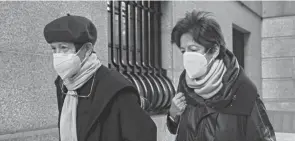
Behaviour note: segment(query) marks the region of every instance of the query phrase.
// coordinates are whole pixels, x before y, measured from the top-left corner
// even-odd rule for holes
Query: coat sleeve
[[[119,109],[119,121],[120,119],[122,137],[126,140],[131,141],[157,141],[157,128],[155,124],[151,118],[140,106],[139,102],[139,98],[136,94],[130,93],[123,93],[118,96],[116,103]]]
[[[177,131],[179,124],[180,120],[180,116],[176,116],[175,119],[171,119],[170,114],[169,116],[169,112],[166,118],[166,124],[168,129],[170,133],[175,135]],[[177,89],[177,93],[185,91],[184,90],[184,88],[182,84],[183,79],[185,74],[185,72],[183,71],[179,78],[178,86]]]
[[[263,103],[259,97],[254,104],[254,106],[251,114],[251,118],[254,123],[259,135],[261,139],[260,141],[276,141],[275,133],[272,125],[270,122],[270,121],[266,112],[266,109]]]
[[[175,117],[175,119],[171,119],[170,115],[168,113],[167,117],[167,121],[166,119],[167,123],[166,122],[168,129],[170,133],[175,135],[177,133],[177,129],[179,124],[179,116]]]

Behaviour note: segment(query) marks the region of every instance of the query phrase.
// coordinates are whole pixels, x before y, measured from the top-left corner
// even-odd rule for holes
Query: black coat
[[[275,141],[275,134],[266,112],[264,105],[260,99],[255,86],[245,74],[242,68],[231,88],[233,98],[228,100],[206,100],[194,93],[186,93],[185,87],[183,85],[179,84],[178,92],[184,92],[188,105],[181,117],[174,121],[167,115],[167,124],[169,131],[173,134],[177,134],[176,141]],[[184,80],[185,75],[184,71],[180,78],[180,82]],[[177,133],[178,124],[180,126]]]
[[[149,115],[141,109],[140,104],[139,96],[134,86],[129,81],[116,71],[110,70],[104,66],[101,66],[98,70],[94,78],[92,78],[79,89],[77,91],[78,95],[89,95],[92,81],[95,77],[93,88],[93,92],[91,93],[89,98],[79,98],[77,110],[77,131],[78,141],[156,141],[157,137],[157,129],[155,124]],[[59,114],[59,124],[60,120],[60,115],[65,95],[62,94],[61,87],[62,82],[59,76],[55,82],[57,90],[57,94]]]

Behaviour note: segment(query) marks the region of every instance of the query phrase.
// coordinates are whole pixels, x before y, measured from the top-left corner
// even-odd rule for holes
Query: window
[[[108,24],[109,22],[108,31],[109,63],[109,68],[117,70],[132,82],[136,86],[141,98],[141,107],[151,114],[159,114],[165,112],[169,109],[171,100],[175,92],[174,88],[170,80],[166,76],[165,70],[162,69],[161,62],[161,41],[160,37],[161,33],[161,26],[160,28],[161,20],[161,3],[158,1],[108,1]]]
[[[245,41],[244,40],[245,36],[244,38],[244,33],[234,28],[233,29],[233,52],[235,55],[241,67],[242,66],[244,69],[244,49],[245,43],[244,43]]]

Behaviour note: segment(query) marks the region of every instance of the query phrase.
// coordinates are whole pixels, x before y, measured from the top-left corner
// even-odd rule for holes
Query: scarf
[[[195,90],[193,91],[205,99],[208,99],[212,97],[220,91],[223,86],[222,80],[223,76],[227,70],[223,62],[223,60],[215,60],[212,65],[212,66],[209,71],[205,76],[204,78],[198,80],[189,78],[187,74],[186,77],[186,82],[188,86],[189,87]]]
[[[94,52],[85,61],[78,73],[71,78],[64,80],[64,84],[66,87],[68,91],[66,96],[64,100],[64,102],[61,113],[60,122],[60,137],[61,141],[77,141],[77,134],[76,121],[77,111],[78,99],[76,90],[83,86],[94,74],[102,64],[101,63]]]
[[[233,95],[231,90],[232,86],[235,82],[238,77],[240,70],[239,64],[235,56],[232,52],[227,49],[226,48],[225,54],[222,59],[223,62],[226,68],[226,72],[223,74],[222,81],[223,86],[222,87],[218,93],[206,100],[209,102],[217,102],[221,100],[229,100],[233,98]],[[187,84],[185,71],[183,71],[180,77],[179,82],[178,88],[178,92],[182,92],[188,94],[186,95],[187,97],[188,103],[193,103],[198,102],[196,103],[202,104],[204,100],[204,98],[203,98],[194,92],[194,89],[189,87]]]

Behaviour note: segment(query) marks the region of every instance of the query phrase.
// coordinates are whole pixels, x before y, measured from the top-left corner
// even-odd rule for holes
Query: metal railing
[[[142,101],[142,108],[151,114],[157,114],[166,112],[170,106],[171,100],[175,93],[175,89],[172,83],[166,76],[166,70],[162,69],[161,60],[161,18],[161,3],[156,1],[108,1],[109,25],[108,29],[109,35],[109,68],[115,69],[118,71],[131,81],[136,86]]]

